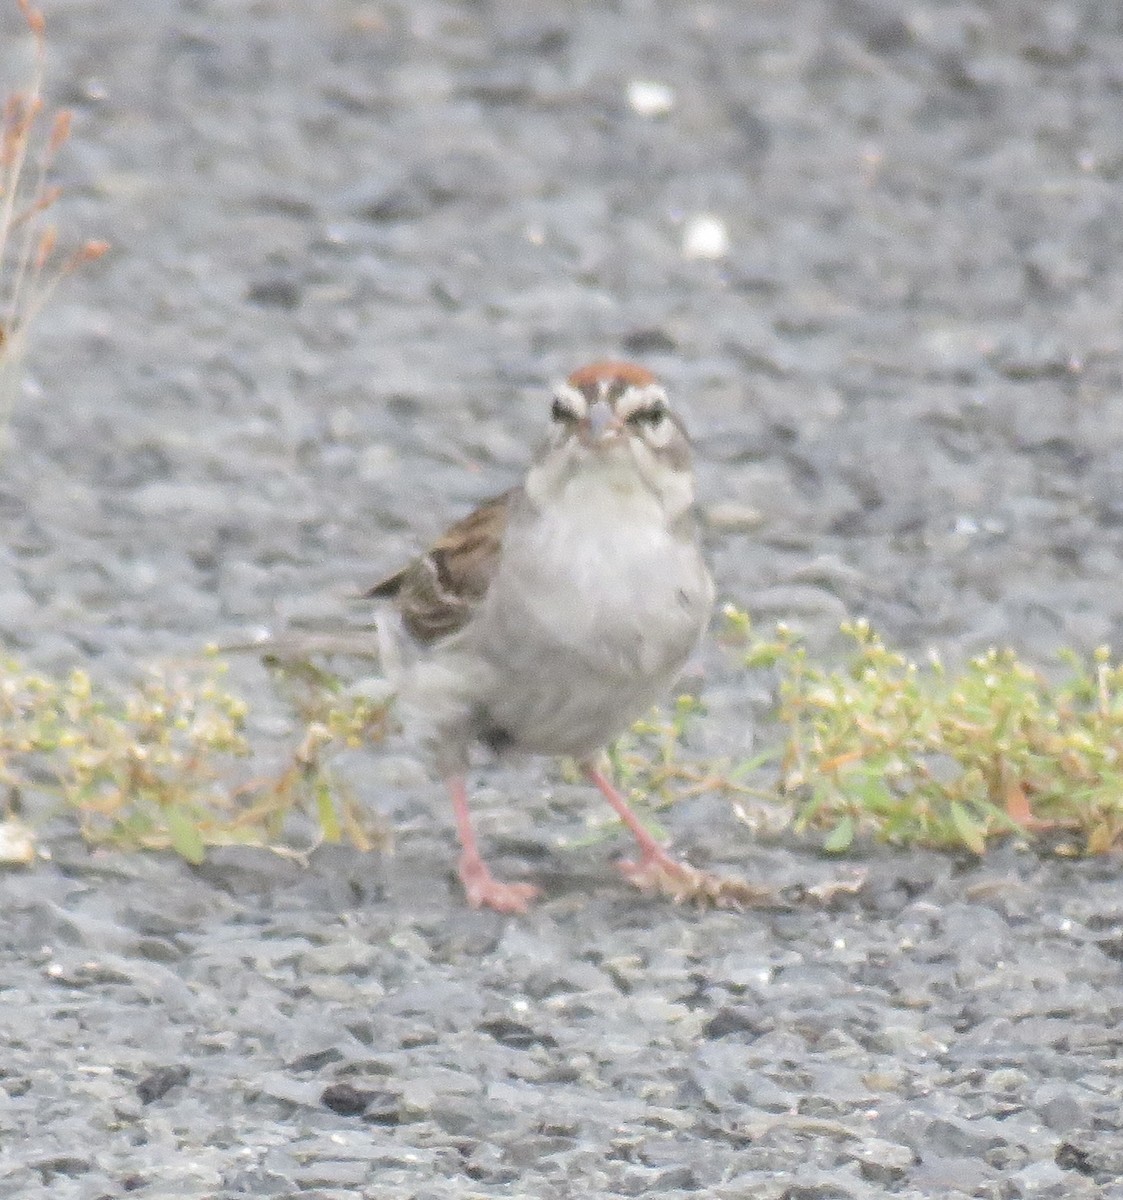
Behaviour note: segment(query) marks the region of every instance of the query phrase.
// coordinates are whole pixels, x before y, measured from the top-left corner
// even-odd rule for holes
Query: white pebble
[[[760,528],[766,521],[765,515],[758,508],[732,501],[723,501],[710,506],[706,511],[706,521],[711,528],[719,531],[733,533],[751,532]]]
[[[30,864],[35,859],[35,844],[33,831],[27,825],[15,818],[10,818],[0,823],[0,863],[26,865]]]
[[[673,109],[675,102],[675,94],[672,88],[659,82],[648,80],[632,80],[628,85],[627,92],[628,102],[634,112],[643,117],[651,117],[664,116]]]
[[[684,229],[682,243],[682,252],[685,258],[693,260],[719,260],[729,253],[729,236],[724,222],[718,217],[707,214],[700,214],[688,219]]]

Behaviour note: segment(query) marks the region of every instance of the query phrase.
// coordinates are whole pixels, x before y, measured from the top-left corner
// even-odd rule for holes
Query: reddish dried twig
[[[8,95],[0,109],[0,385],[0,429],[14,385],[14,369],[25,348],[27,331],[63,279],[82,264],[100,257],[109,248],[106,242],[90,241],[62,257],[58,247],[58,233],[45,217],[60,195],[59,187],[46,183],[50,168],[69,137],[72,117],[69,110],[60,110],[51,119],[49,131],[39,142],[35,136],[45,107],[43,97],[46,24],[42,13],[27,0],[17,0],[32,40],[33,63],[26,87]]]

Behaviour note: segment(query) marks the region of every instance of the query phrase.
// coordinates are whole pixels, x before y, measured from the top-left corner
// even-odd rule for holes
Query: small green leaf
[[[752,757],[737,764],[728,771],[727,778],[733,781],[738,781],[769,763],[778,760],[784,754],[784,748],[781,744],[763,751]]]
[[[172,848],[186,860],[194,865],[200,865],[205,859],[205,844],[196,824],[180,808],[170,807],[166,810],[166,819]]]
[[[849,849],[853,842],[855,831],[854,819],[848,815],[842,818],[825,840],[823,848],[827,853],[842,853]]]
[[[953,824],[957,833],[965,846],[977,855],[983,855],[986,850],[986,838],[983,830],[971,817],[961,803],[953,801],[950,807]]]
[[[334,844],[341,842],[342,835],[335,807],[330,785],[325,779],[321,779],[317,782],[316,791],[317,813],[322,832],[326,842]]]

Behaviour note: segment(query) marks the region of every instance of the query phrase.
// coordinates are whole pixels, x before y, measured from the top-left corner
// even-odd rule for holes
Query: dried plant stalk
[[[48,218],[61,190],[47,182],[52,164],[69,137],[72,113],[63,109],[53,116],[46,134],[42,133],[45,105],[43,97],[46,25],[42,13],[27,0],[18,0],[31,39],[32,63],[26,86],[7,95],[0,112],[0,438],[5,433],[18,382],[29,329],[62,280],[82,264],[100,257],[108,248],[108,242],[90,241],[66,255],[59,252],[57,231]]]

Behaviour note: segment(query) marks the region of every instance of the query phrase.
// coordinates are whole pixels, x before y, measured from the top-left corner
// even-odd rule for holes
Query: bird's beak
[[[592,444],[604,442],[615,438],[621,432],[622,424],[610,405],[605,400],[598,400],[590,406],[584,423],[587,443]]]

